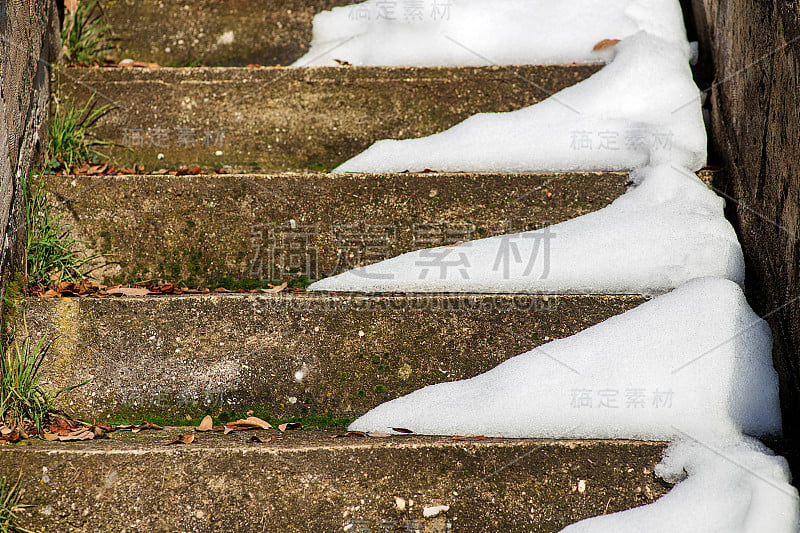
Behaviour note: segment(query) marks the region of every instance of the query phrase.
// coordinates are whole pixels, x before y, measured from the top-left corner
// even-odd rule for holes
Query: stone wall
[[[747,261],[747,289],[752,305],[770,322],[775,340],[774,363],[780,375],[785,434],[793,441],[800,439],[800,228],[800,5],[786,0],[693,0],[693,12],[702,46],[713,62],[714,78],[710,89],[711,139],[714,156],[725,169],[718,187],[728,198],[729,213],[737,229]]]
[[[22,185],[22,180],[39,159],[46,148],[49,93],[49,64],[60,52],[61,47],[58,26],[58,17],[53,0],[1,0],[0,5],[0,114],[0,232],[0,294],[4,289],[10,273],[20,268],[25,236]]]

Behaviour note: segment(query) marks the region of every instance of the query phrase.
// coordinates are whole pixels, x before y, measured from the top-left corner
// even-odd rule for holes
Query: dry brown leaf
[[[367,435],[366,433],[359,431],[347,431],[346,433],[338,434],[333,436],[332,438],[338,438],[355,436],[360,437],[366,437]]]
[[[71,432],[67,435],[58,437],[58,441],[76,441],[91,440],[95,438],[94,433],[90,429],[86,428],[81,428]]]
[[[263,292],[268,293],[278,293],[282,291],[288,286],[288,282],[285,282],[277,286],[272,286],[268,289],[264,289]]]
[[[132,433],[137,433],[143,430],[163,430],[164,428],[158,425],[149,422],[145,420],[143,423],[137,426],[131,428]],[[119,428],[122,429],[121,425]]]
[[[597,51],[612,47],[621,41],[618,39],[603,39],[596,44],[593,48],[594,51]]]
[[[189,434],[185,435],[179,435],[172,441],[168,443],[168,445],[181,444],[190,444],[194,442],[196,436]]]
[[[70,13],[75,13],[78,7],[78,0],[65,0],[64,5],[65,10]]]
[[[392,430],[398,433],[407,434],[412,434],[415,433],[411,430],[404,428],[392,428]]]
[[[260,418],[251,416],[244,419],[237,420],[226,424],[226,428],[230,428],[234,430],[265,429],[269,429],[273,426]]]
[[[159,64],[157,63],[138,61],[127,59],[125,59],[119,62],[119,67],[132,68],[161,68]]]
[[[372,432],[368,432],[367,435],[369,437],[378,438],[382,438],[391,437],[392,435],[388,433],[376,431]]]
[[[130,296],[136,297],[137,296],[144,296],[149,294],[152,292],[148,289],[144,288],[121,287],[117,288],[109,289],[108,288],[107,293],[111,295]]]
[[[247,441],[250,442],[267,443],[274,439],[271,438],[265,438],[257,436],[253,436]]]
[[[197,431],[202,432],[211,431],[213,428],[213,420],[210,415],[206,415],[203,419],[200,424],[196,429]]]
[[[49,432],[45,432],[44,431],[43,436],[47,441],[54,441],[59,440],[59,435]]]
[[[302,429],[302,424],[295,422],[290,422],[288,423],[284,423],[279,425],[278,428],[281,432],[283,432],[287,430],[293,430]]]

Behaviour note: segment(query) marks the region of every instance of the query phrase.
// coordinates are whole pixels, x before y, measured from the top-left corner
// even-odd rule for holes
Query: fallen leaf
[[[282,291],[288,286],[288,285],[287,281],[277,286],[274,286],[270,284],[270,288],[268,289],[264,289],[263,292],[268,293],[278,293]]]
[[[68,435],[60,436],[58,438],[59,441],[76,441],[91,440],[95,438],[94,433],[88,428],[80,428],[69,433]]]
[[[274,439],[271,438],[265,438],[257,436],[253,436],[247,441],[250,442],[267,443]]]
[[[210,415],[206,415],[203,419],[200,424],[196,429],[197,431],[202,432],[211,431],[213,428],[213,420]]]
[[[302,424],[295,422],[291,422],[289,423],[284,423],[279,425],[278,428],[281,432],[283,432],[287,430],[291,430],[302,429]]]
[[[229,427],[233,430],[266,429],[271,429],[272,425],[265,421],[257,417],[252,417],[252,416],[245,419],[242,419],[227,423],[225,428]]]
[[[375,438],[380,438],[391,437],[392,435],[388,433],[376,431],[374,432],[369,432],[368,431],[367,436]]]
[[[195,439],[194,435],[189,434],[187,435],[181,435],[177,436],[174,440],[168,443],[168,445],[181,444],[189,444],[193,443]]]
[[[125,59],[120,61],[118,65],[125,68],[161,68],[161,66],[157,63],[138,61],[133,60],[129,59]]]
[[[59,437],[56,433],[46,432],[42,434],[46,441],[55,441],[59,439]]]
[[[333,436],[332,438],[339,438],[355,436],[360,437],[367,437],[367,434],[363,432],[359,431],[347,431],[346,433],[338,434]]]
[[[64,5],[65,9],[70,13],[74,13],[77,9],[78,5],[78,0],[65,0]]]
[[[410,434],[414,433],[413,431],[405,428],[390,428],[394,431],[398,433],[406,434]]]
[[[353,66],[348,61],[337,59],[334,58],[333,61],[342,66]]]
[[[121,288],[108,289],[107,293],[111,295],[130,296],[134,297],[147,295],[151,293],[150,289],[144,288],[139,288],[119,287]]]
[[[596,44],[593,48],[594,51],[597,51],[612,47],[621,41],[618,39],[603,39]]]
[[[163,430],[164,428],[158,425],[149,422],[145,420],[143,423],[138,426],[132,427],[132,433],[137,433],[143,430]]]

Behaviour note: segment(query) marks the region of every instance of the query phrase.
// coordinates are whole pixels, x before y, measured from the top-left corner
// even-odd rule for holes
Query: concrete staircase
[[[127,282],[155,278],[248,287],[289,277],[318,278],[422,248],[534,228],[598,210],[624,192],[627,175],[613,172],[570,174],[488,174],[331,175],[323,172],[383,138],[415,137],[440,131],[477,112],[511,110],[527,106],[598,71],[597,65],[442,68],[240,68],[249,64],[288,64],[306,51],[312,13],[347,1],[284,2],[204,1],[191,3],[119,0],[107,8],[125,57],[168,64],[221,66],[160,69],[60,69],[55,75],[55,97],[116,106],[94,126],[96,136],[117,144],[110,153],[120,165],[155,170],[200,165],[200,175],[51,176],[45,182],[49,199],[70,221],[89,252],[107,253],[114,261],[94,272],[103,282]],[[166,432],[114,433],[112,440],[60,443],[39,442],[1,449],[0,475],[22,473],[25,501],[35,505],[21,513],[31,529],[46,531],[498,531],[556,531],[578,520],[651,502],[668,490],[652,474],[664,444],[620,441],[460,440],[416,436],[331,438],[343,431],[330,429],[258,432],[270,442],[249,442],[252,433],[198,434],[193,444],[169,446],[168,441],[191,428],[169,428]],[[44,372],[53,388],[93,380],[63,398],[70,413],[99,422],[156,420],[197,425],[203,414],[332,420],[354,417],[383,402],[429,384],[471,377],[549,340],[566,337],[645,301],[639,295],[437,295],[257,294],[248,293],[132,298],[34,299],[24,302],[31,333],[55,333],[57,339]],[[425,507],[448,505],[437,514]],[[266,20],[278,33],[262,31]]]

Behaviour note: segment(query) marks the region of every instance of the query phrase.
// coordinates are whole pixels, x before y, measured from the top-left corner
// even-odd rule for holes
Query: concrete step
[[[20,511],[23,525],[35,531],[89,532],[111,530],[122,532],[303,531],[347,532],[410,531],[428,532],[554,532],[575,521],[650,503],[668,490],[652,474],[665,446],[661,443],[624,441],[550,441],[521,439],[470,441],[412,436],[397,438],[332,438],[332,431],[258,431],[259,436],[274,438],[268,443],[249,443],[250,432],[226,435],[198,434],[194,444],[167,446],[176,435],[191,433],[187,428],[169,428],[164,432],[112,433],[112,440],[58,443],[38,442],[0,448],[0,474],[21,479],[24,502],[33,506]],[[424,508],[443,505],[450,508],[434,517],[424,518]]]
[[[192,66],[198,64],[211,66],[282,65],[291,64],[307,52],[312,36],[312,23],[314,15],[337,6],[352,4],[354,0],[264,0],[257,2],[250,0],[196,0],[192,2],[173,0],[112,0],[104,3],[105,21],[111,27],[116,49],[113,55],[118,60],[128,58],[159,63],[163,66]]]
[[[290,275],[320,278],[421,248],[442,245],[500,234],[534,229],[565,220],[602,208],[625,191],[627,173],[598,173],[532,174],[432,174],[362,175],[307,174],[182,176],[49,176],[44,179],[50,202],[72,226],[74,237],[87,242],[88,253],[109,254],[92,276],[107,283],[155,278],[196,283],[217,284],[226,277],[236,281],[248,279],[282,279]]]
[[[597,64],[562,66],[468,67],[401,68],[397,67],[240,68],[116,69],[112,68],[59,69],[54,76],[54,92],[59,99],[69,98],[80,104],[94,94],[97,105],[112,103],[116,106],[90,130],[97,138],[117,144],[102,149],[123,166],[138,164],[150,169],[196,164],[212,170],[222,167],[251,172],[330,168],[354,156],[379,139],[420,137],[442,131],[478,112],[509,111],[529,106],[568,86],[586,78],[601,68]]]
[[[108,298],[25,299],[17,304],[14,314],[26,310],[28,330],[37,336],[50,331],[56,340],[44,366],[47,386],[56,389],[94,379],[89,384],[62,397],[62,407],[87,419],[101,420],[152,417],[177,420],[210,412],[244,413],[250,409],[264,417],[322,416],[341,418],[358,416],[377,405],[430,384],[472,377],[488,370],[507,359],[556,338],[566,337],[645,302],[642,296],[556,295],[437,295],[377,296],[309,293],[305,294],[250,294]],[[17,332],[22,328],[21,319],[11,319]]]

